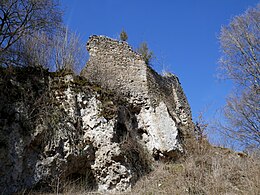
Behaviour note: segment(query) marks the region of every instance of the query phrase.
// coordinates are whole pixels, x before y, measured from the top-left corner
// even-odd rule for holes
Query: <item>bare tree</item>
[[[25,36],[18,40],[16,44],[16,51],[20,51],[18,55],[9,55],[9,57],[16,57],[15,60],[16,65],[24,65],[28,66],[37,67],[49,68],[54,71],[67,70],[71,70],[75,72],[79,72],[83,65],[85,65],[87,56],[85,47],[80,40],[79,36],[74,33],[70,32],[67,28],[60,27],[60,30],[50,37],[45,33],[39,31],[34,33],[33,36]],[[12,64],[10,60],[8,64]]]
[[[58,2],[55,0],[2,0],[0,3],[0,52],[6,51],[10,47],[15,43],[22,37],[26,35],[30,35],[37,31],[41,30],[45,32],[51,32],[57,28],[55,27],[61,23],[61,12],[58,7]]]
[[[17,59],[16,62],[16,66],[18,62],[20,66],[24,66],[24,65],[28,66],[37,67],[52,68],[52,62],[53,38],[51,38],[44,33],[42,32],[37,31],[32,34],[32,36],[25,36],[23,37],[19,40],[18,41],[16,45],[16,50],[20,52],[18,56],[19,62]]]
[[[61,69],[73,70],[77,72],[85,65],[87,56],[85,47],[84,46],[80,40],[80,37],[74,33],[70,32],[67,28],[64,28],[64,30],[57,34],[57,36],[54,42],[53,49],[54,47],[54,61],[56,70],[63,70]]]
[[[256,8],[252,8],[246,11],[245,14],[235,17],[228,26],[222,27],[220,37],[220,41],[223,53],[223,55],[220,61],[222,65],[221,67],[225,72],[227,77],[233,80],[239,84],[245,86],[253,86],[257,85],[259,88],[260,80],[260,68],[259,64],[260,54],[260,3]]]
[[[220,126],[228,136],[238,141],[242,144],[247,147],[259,148],[260,146],[260,97],[259,92],[252,90],[249,91],[247,90],[242,92],[242,94],[234,94],[227,99],[227,104],[224,110],[224,115],[226,119],[227,124]]]
[[[220,60],[220,65],[222,72],[225,77],[234,81],[235,85],[235,93],[227,99],[227,103],[223,111],[226,119],[225,124],[222,124],[221,127],[227,135],[237,140],[245,146],[260,147],[260,67],[259,63],[260,53],[260,4],[255,8],[249,9],[243,14],[234,18],[228,26],[222,27],[220,37],[220,41],[223,54]]]

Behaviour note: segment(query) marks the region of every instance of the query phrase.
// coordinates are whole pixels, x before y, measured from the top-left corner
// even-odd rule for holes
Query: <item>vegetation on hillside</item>
[[[175,163],[169,163],[165,164],[161,163],[156,164],[153,172],[147,176],[143,177],[134,187],[133,194],[202,194],[260,194],[260,158],[255,154],[249,157],[242,153],[236,153],[229,149],[218,147],[212,147],[204,139],[202,142],[192,142],[193,146],[193,150],[183,161]]]

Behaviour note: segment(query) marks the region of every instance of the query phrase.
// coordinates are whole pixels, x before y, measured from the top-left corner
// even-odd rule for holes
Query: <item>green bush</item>
[[[128,40],[128,36],[126,32],[123,30],[122,30],[120,34],[120,40],[123,41],[127,41]]]

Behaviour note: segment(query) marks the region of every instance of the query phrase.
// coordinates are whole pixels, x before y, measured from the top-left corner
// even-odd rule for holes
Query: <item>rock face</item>
[[[83,181],[88,190],[96,189],[102,192],[108,191],[112,192],[129,190],[139,177],[150,171],[151,165],[154,160],[165,159],[175,159],[182,154],[184,149],[182,143],[184,135],[193,129],[190,109],[177,77],[171,74],[162,77],[155,72],[145,64],[141,57],[130,48],[127,43],[100,36],[91,36],[87,48],[90,54],[90,58],[80,77],[72,74],[58,74],[27,68],[11,73],[1,69],[0,86],[0,191],[4,194],[10,194],[27,189],[53,191],[58,189],[62,190],[67,181]]]
[[[179,152],[183,152],[182,142],[181,137],[192,130],[193,126],[190,108],[185,95],[183,91],[178,78],[174,75],[169,73],[164,76],[161,76],[149,67],[138,53],[134,52],[130,46],[126,43],[102,36],[91,36],[87,44],[87,49],[89,52],[90,58],[86,66],[83,70],[81,75],[87,78],[90,83],[94,83],[99,85],[103,88],[111,90],[117,94],[124,96],[128,102],[140,108],[140,112],[136,114],[138,127],[137,128],[141,138],[141,142],[146,145],[151,154],[158,154],[162,157],[174,156]]]

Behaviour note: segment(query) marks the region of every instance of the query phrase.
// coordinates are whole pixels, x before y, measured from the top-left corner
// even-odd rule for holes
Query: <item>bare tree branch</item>
[[[248,10],[242,15],[235,17],[228,26],[221,27],[220,41],[222,49],[222,56],[220,60],[221,68],[226,78],[231,79],[236,82],[236,91],[227,99],[227,103],[223,111],[226,121],[225,123],[220,125],[223,131],[230,137],[237,140],[245,146],[260,147],[260,66],[259,62],[260,54],[260,25],[260,3],[256,8],[252,8]]]
[[[58,6],[59,4],[57,0],[3,0],[0,4],[0,55],[7,51],[10,47],[14,45],[20,38],[24,36],[31,35],[37,31],[42,31],[46,33],[52,33],[60,25],[61,21],[61,12]]]

